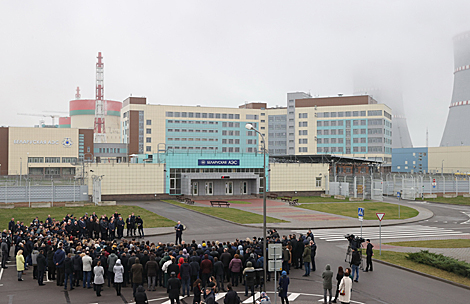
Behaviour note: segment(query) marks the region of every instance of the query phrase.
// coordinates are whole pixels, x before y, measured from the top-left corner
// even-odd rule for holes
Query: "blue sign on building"
[[[199,159],[198,162],[198,166],[239,166],[240,164],[240,160],[236,159],[225,159],[220,160],[212,159]]]

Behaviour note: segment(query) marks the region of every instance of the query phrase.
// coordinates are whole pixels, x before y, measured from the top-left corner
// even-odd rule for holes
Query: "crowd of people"
[[[199,243],[194,240],[189,243],[182,241],[183,226],[180,222],[175,226],[177,243],[159,243],[123,238],[125,222],[128,236],[135,237],[138,229],[140,236],[144,236],[142,218],[131,213],[125,221],[117,212],[110,217],[85,214],[77,219],[69,214],[59,221],[49,217],[43,222],[36,217],[28,227],[20,222],[10,221],[8,229],[2,232],[2,267],[7,267],[6,263],[11,251],[15,252],[18,281],[23,281],[23,271],[33,268],[32,275],[40,286],[44,286],[44,279],[55,281],[57,286],[72,290],[78,287],[93,289],[99,297],[104,286],[115,289],[117,295],[121,295],[121,288],[131,286],[136,303],[145,303],[147,297],[144,285],[149,293],[159,288],[166,288],[171,300],[179,303],[179,296],[194,294],[193,303],[200,303],[203,299],[206,304],[214,304],[214,293],[221,291],[227,291],[225,304],[239,304],[239,297],[231,287],[245,284],[245,296],[252,295],[257,286],[246,284],[246,272],[251,269],[263,267],[263,239],[255,237],[242,240],[226,241],[204,240]],[[280,236],[276,230],[271,230],[266,241],[270,243],[282,243],[282,270],[278,291],[282,302],[288,303],[287,291],[290,281],[288,276],[291,268],[300,269],[305,268],[305,276],[316,270],[315,257],[317,248],[311,230],[304,235]],[[351,273],[349,267],[343,274],[341,266],[336,277],[338,282],[336,296],[341,302],[348,303],[350,283],[347,279]],[[327,290],[329,290],[331,304],[332,275],[328,264],[324,274],[325,304]],[[266,302],[270,299],[265,294],[259,301]],[[270,281],[271,275],[268,271],[267,281]]]

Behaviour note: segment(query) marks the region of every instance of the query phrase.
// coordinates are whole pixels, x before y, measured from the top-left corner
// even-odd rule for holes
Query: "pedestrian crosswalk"
[[[312,301],[310,300],[322,302],[323,300],[323,295],[319,294],[300,293],[296,293],[288,293],[288,301],[293,302],[298,299],[302,302],[307,300]],[[171,301],[166,297],[160,297],[162,298],[149,299],[148,302],[152,303],[171,304]],[[247,296],[249,297],[244,296],[239,292],[239,296],[242,304],[248,304],[253,303],[253,296]],[[216,293],[215,301],[220,303],[224,298],[227,292]],[[186,297],[180,296],[180,300],[184,303],[190,303],[193,297]],[[267,291],[268,296],[271,298],[271,302],[273,303],[275,298],[274,292]],[[260,292],[255,293],[255,302],[260,298]],[[351,303],[356,304],[365,304],[358,301],[351,301]],[[130,304],[135,304],[135,302],[130,302]],[[278,301],[279,304],[279,298]]]
[[[381,228],[381,239],[398,239],[413,238],[459,236],[463,236],[470,235],[470,233],[466,233],[459,231],[437,227],[418,225],[406,225],[402,226],[386,226]],[[357,236],[361,236],[361,228],[337,228],[333,229],[322,229],[312,230],[316,240],[317,238],[328,242],[345,241],[345,234],[353,234]],[[366,239],[379,239],[379,227],[364,227],[362,230],[362,237]],[[305,233],[305,230],[295,230],[296,233]]]

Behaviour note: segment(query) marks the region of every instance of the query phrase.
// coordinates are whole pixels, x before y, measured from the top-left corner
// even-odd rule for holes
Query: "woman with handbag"
[[[339,286],[341,281],[344,276],[343,266],[339,266],[338,269],[337,276],[336,274],[337,286],[336,290],[335,299],[331,302],[335,304],[338,298],[339,292]]]
[[[351,269],[347,268],[342,279],[341,280],[339,287],[339,298],[338,298],[341,303],[348,304],[350,303],[352,284],[352,280],[350,277]]]
[[[287,296],[288,288],[290,281],[286,271],[282,271],[280,281],[279,279],[279,283],[278,290],[280,299],[281,297],[282,304],[284,304],[285,301],[287,303],[285,304],[289,304],[288,298]]]

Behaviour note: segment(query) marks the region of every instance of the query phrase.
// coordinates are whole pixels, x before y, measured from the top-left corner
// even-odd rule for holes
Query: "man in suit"
[[[183,243],[182,242],[182,235],[184,227],[183,226],[179,220],[176,226],[175,225],[176,236],[176,240],[175,244],[177,245],[179,239],[179,244]]]

